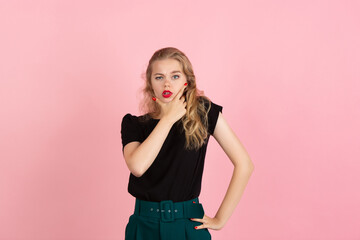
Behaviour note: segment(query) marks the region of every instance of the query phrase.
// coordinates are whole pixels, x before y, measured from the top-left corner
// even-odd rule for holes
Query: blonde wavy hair
[[[186,114],[181,118],[182,128],[185,132],[186,141],[185,145],[185,149],[189,150],[193,149],[198,150],[201,146],[207,142],[209,136],[207,131],[208,127],[208,120],[207,115],[211,106],[211,100],[203,94],[203,91],[198,90],[196,86],[196,79],[191,62],[183,52],[176,48],[172,47],[167,47],[158,50],[155,52],[149,61],[145,74],[143,74],[143,78],[145,78],[145,86],[142,90],[144,99],[142,101],[140,111],[147,113],[141,117],[141,121],[146,121],[155,116],[159,116],[161,112],[161,109],[160,105],[153,101],[154,92],[151,83],[152,67],[153,61],[168,59],[175,59],[181,64],[183,72],[186,76],[188,84],[184,93],[187,103],[186,110]],[[205,104],[208,104],[207,109]]]

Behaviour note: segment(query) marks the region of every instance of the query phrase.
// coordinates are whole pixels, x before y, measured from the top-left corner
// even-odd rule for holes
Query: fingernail
[[[156,98],[154,97],[151,98],[153,99],[151,100],[156,101]]]
[[[196,225],[194,228],[197,229]]]
[[[187,86],[188,83],[183,84],[186,86]]]

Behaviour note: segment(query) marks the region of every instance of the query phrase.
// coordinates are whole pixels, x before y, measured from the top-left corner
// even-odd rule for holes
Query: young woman
[[[196,81],[192,65],[184,53],[175,48],[167,47],[155,52],[149,62],[146,73],[146,85],[144,89],[146,114],[138,116],[127,114],[123,117],[121,125],[121,133],[123,148],[123,153],[127,166],[131,172],[128,187],[129,193],[136,198],[134,214],[130,216],[125,232],[125,240],[145,240],[157,239],[161,240],[212,239],[208,229],[218,230],[223,227],[233,212],[241,197],[254,168],[253,164],[245,149],[222,115],[222,106],[215,104],[208,98],[200,94],[196,86]],[[204,210],[199,200],[205,155],[210,135],[214,137],[234,165],[233,175],[224,198],[215,216],[211,217],[204,214]]]

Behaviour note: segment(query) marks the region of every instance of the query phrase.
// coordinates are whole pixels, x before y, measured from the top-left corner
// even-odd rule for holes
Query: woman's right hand
[[[185,100],[185,96],[183,96],[184,91],[187,86],[184,85],[174,97],[170,102],[166,103],[162,102],[160,99],[156,99],[156,102],[161,106],[162,112],[162,118],[165,118],[172,123],[174,123],[180,119],[186,112],[186,107],[187,103]]]

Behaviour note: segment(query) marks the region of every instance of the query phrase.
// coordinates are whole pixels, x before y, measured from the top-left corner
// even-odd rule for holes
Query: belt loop
[[[134,214],[136,215],[140,215],[140,208],[141,202],[140,204],[141,201],[140,200],[136,198],[135,205],[135,209]]]
[[[167,201],[161,201],[160,204],[160,217],[163,222],[169,222],[174,221],[175,217],[175,215],[173,201],[169,200],[165,200]]]
[[[186,201],[182,201],[184,202],[181,202],[181,206],[179,207],[181,211],[179,214],[179,215],[183,217],[186,216],[186,204],[187,206]]]

